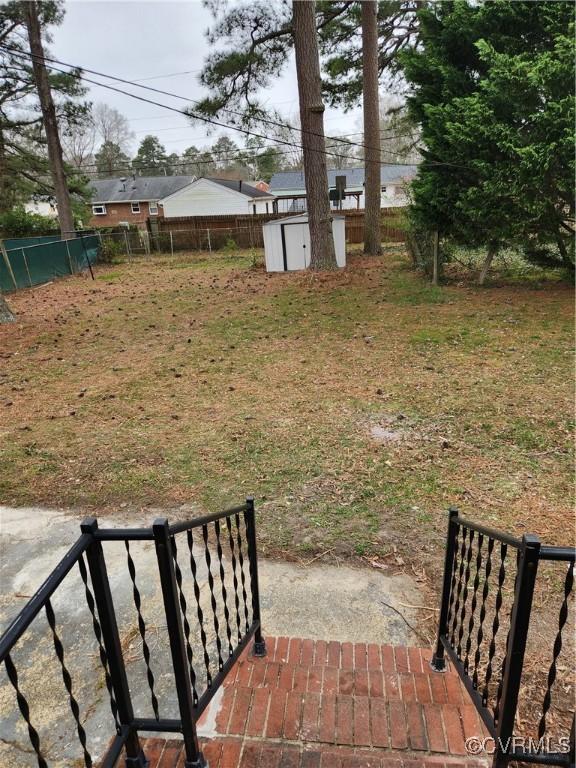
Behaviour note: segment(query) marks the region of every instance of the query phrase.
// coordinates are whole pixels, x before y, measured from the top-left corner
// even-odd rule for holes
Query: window
[[[256,204],[253,204],[253,213],[255,216],[257,211],[256,207]]]
[[[106,206],[103,204],[92,205],[92,210],[94,215],[106,215],[107,211],[106,210]]]
[[[149,214],[152,215],[158,215],[158,207],[157,202],[150,201],[149,204]]]
[[[266,214],[270,213],[269,212],[269,204],[270,203],[266,202]]]
[[[136,214],[140,213],[140,203],[138,202],[132,202],[131,205],[132,214]]]

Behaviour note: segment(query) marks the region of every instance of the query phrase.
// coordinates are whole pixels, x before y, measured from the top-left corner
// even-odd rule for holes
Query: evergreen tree
[[[133,168],[143,176],[156,176],[169,175],[169,161],[164,147],[156,136],[147,135],[141,142],[136,155],[132,162]]]
[[[11,0],[0,5],[0,213],[9,210],[15,205],[26,202],[35,195],[54,196],[55,191],[49,165],[43,118],[27,39],[26,22],[27,4]],[[75,72],[64,74],[47,70],[47,77],[60,130],[69,129],[85,116],[89,106],[80,100],[85,91]],[[36,6],[41,34],[46,42],[50,42],[49,28],[62,24],[64,16],[64,4],[56,0],[47,0]],[[75,192],[81,188],[72,176],[68,187]]]
[[[415,220],[422,225],[469,246],[487,245],[487,256],[481,280],[500,246],[519,243],[531,258],[573,266],[574,174],[574,114],[573,68],[574,54],[574,6],[566,2],[493,2],[477,5],[458,0],[428,6],[418,12],[420,29],[418,46],[402,55],[405,76],[414,91],[408,102],[413,116],[422,126],[424,159],[413,187]]]
[[[128,173],[130,168],[130,159],[121,149],[119,145],[107,140],[99,149],[94,158],[99,178],[108,178]]]

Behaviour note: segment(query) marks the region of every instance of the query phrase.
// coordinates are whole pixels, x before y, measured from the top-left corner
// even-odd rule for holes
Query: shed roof
[[[97,180],[91,181],[91,197],[92,203],[122,202],[158,200],[171,194],[186,186],[194,180],[195,176],[158,176],[150,177],[140,176],[132,177],[132,176],[108,179]]]
[[[304,171],[283,171],[274,174],[270,182],[270,188],[273,193],[279,193],[283,190],[305,190]],[[414,178],[417,171],[417,165],[396,164],[398,165],[382,165],[380,171],[381,183],[385,184]],[[365,173],[364,167],[357,168],[331,169],[327,170],[329,187],[336,187],[336,176],[346,175],[346,188],[364,187]]]
[[[304,213],[291,216],[283,217],[266,222],[261,226],[272,226],[276,225],[280,226],[286,223],[292,224],[297,223],[308,223],[308,213]],[[345,220],[345,216],[339,215],[333,215],[331,218],[335,220]]]

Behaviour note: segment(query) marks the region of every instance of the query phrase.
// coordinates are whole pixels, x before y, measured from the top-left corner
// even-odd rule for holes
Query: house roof
[[[266,198],[273,198],[274,196],[271,192],[263,191],[253,186],[245,181],[234,179],[223,179],[212,177],[205,177],[210,181],[251,198],[263,197]]]
[[[127,177],[99,180],[95,180],[91,182],[92,203],[102,203],[140,201],[158,200],[169,195],[186,186],[194,180],[195,176],[157,176],[153,177],[137,176],[127,176]]]
[[[298,190],[305,191],[304,171],[284,171],[273,174],[270,184],[271,192],[278,194],[285,190],[293,191]],[[359,168],[331,169],[327,170],[329,187],[336,187],[336,176],[346,175],[346,189],[364,187],[365,169],[361,167]],[[417,165],[399,165],[381,165],[381,184],[397,182],[407,179],[412,179],[417,173]]]

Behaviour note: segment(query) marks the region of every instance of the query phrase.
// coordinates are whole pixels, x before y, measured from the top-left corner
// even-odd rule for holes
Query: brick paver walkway
[[[199,723],[203,750],[211,768],[436,768],[459,768],[486,765],[487,761],[466,754],[465,741],[467,737],[486,735],[476,711],[455,672],[434,673],[429,666],[430,650],[413,648],[267,637],[267,656],[259,660],[245,653],[225,682],[223,697],[216,698]],[[152,768],[180,768],[184,763],[180,742],[148,739],[143,743]]]

